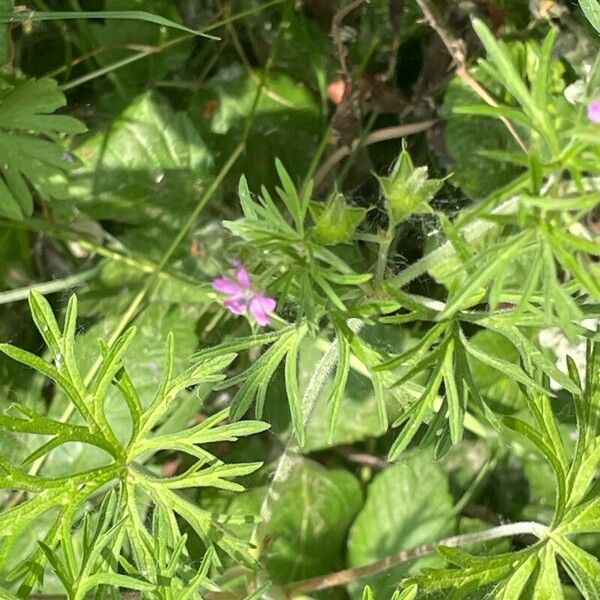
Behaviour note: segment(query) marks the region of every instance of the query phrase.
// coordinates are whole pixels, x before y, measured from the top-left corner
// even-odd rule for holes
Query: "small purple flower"
[[[235,280],[225,277],[221,277],[215,278],[212,282],[213,289],[228,296],[223,303],[228,310],[235,314],[246,314],[248,311],[260,326],[269,325],[271,321],[270,314],[273,313],[276,307],[276,300],[265,295],[258,293],[253,287],[249,274],[240,261],[233,261],[235,269]]]
[[[591,102],[588,107],[588,119],[593,122],[600,123],[600,99],[596,99]]]

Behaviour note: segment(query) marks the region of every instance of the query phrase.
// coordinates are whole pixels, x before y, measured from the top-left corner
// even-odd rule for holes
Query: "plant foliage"
[[[430,0],[341,2],[99,0],[82,9],[75,0],[61,13],[54,3],[0,1],[0,412],[0,599],[39,597],[258,600],[262,598],[567,600],[600,600],[600,178],[600,23],[598,1],[437,3]]]

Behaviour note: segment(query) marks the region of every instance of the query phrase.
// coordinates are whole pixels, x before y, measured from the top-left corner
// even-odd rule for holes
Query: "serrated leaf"
[[[20,218],[31,215],[33,211],[33,200],[29,186],[33,187],[44,197],[64,197],[66,185],[64,174],[71,166],[70,157],[66,160],[65,149],[55,139],[61,133],[83,133],[87,129],[81,122],[71,116],[51,114],[65,105],[66,101],[56,82],[48,77],[38,80],[32,79],[18,84],[0,95],[0,215],[10,218]]]
[[[274,581],[287,583],[331,572],[343,566],[344,544],[348,528],[362,503],[362,493],[358,480],[348,471],[337,469],[329,470],[309,459],[300,459],[292,464],[290,474],[286,481],[273,484],[271,490],[266,487],[258,488],[236,496],[228,512],[235,514],[259,513],[265,494],[269,494],[269,516],[259,530],[259,539],[269,544],[268,551],[264,553],[263,560],[269,574]]]
[[[78,208],[95,219],[111,219],[123,223],[163,228],[163,234],[153,238],[166,247],[172,238],[164,234],[165,226],[170,231],[188,215],[200,189],[208,183],[212,168],[212,159],[204,142],[188,116],[174,111],[162,95],[148,92],[133,99],[129,105],[108,127],[86,139],[75,151],[82,158],[83,166],[72,173],[69,196],[74,199]]]
[[[427,452],[416,452],[398,464],[388,467],[374,478],[368,489],[366,502],[351,528],[348,543],[349,566],[358,567],[407,549],[438,540],[454,531],[455,519],[453,512],[453,500],[448,488],[448,480],[442,468],[428,457]],[[399,565],[383,573],[369,577],[351,585],[352,596],[356,597],[364,584],[368,583],[374,591],[377,598],[388,598],[401,577],[418,571],[426,565],[440,564],[439,558],[435,557]]]

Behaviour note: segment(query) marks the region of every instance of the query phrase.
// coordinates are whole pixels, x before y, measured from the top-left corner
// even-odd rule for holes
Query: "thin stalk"
[[[386,267],[389,254],[391,248],[395,237],[396,229],[390,219],[390,224],[387,230],[378,241],[379,243],[379,250],[377,260],[375,276],[375,286],[381,286],[384,280]]]
[[[72,89],[89,81],[97,78],[137,61],[170,48],[195,37],[196,33],[186,33],[186,34],[164,43],[158,46],[145,48],[137,53],[119,60],[64,84],[60,87],[63,92]],[[272,0],[260,6],[237,13],[229,18],[218,21],[199,30],[199,33],[203,35],[210,31],[254,13],[259,12],[271,6],[282,3],[287,0]]]
[[[320,168],[315,172],[314,181],[315,188],[318,188],[332,169],[344,158],[353,152],[360,146],[364,146],[384,141],[403,137],[424,131],[432,127],[438,121],[434,120],[428,120],[420,122],[412,123],[379,129],[363,137],[356,138],[349,146],[343,146],[339,148],[329,156]]]
[[[0,292],[0,305],[22,300],[27,299],[32,289],[44,295],[61,291],[77,286],[93,278],[97,273],[97,268],[93,268],[86,271],[60,279],[42,283],[32,284],[31,285],[3,292]]]
[[[458,535],[446,538],[433,543],[425,544],[406,550],[401,551],[364,566],[341,570],[333,573],[284,585],[284,591],[290,595],[294,594],[314,592],[340,586],[361,578],[377,574],[403,563],[433,553],[439,546],[458,547],[508,537],[520,535],[533,535],[542,540],[549,533],[548,526],[531,521],[502,525],[483,531]]]
[[[297,438],[291,435],[277,463],[275,471],[261,505],[259,513],[261,520],[254,528],[250,540],[251,544],[257,545],[259,530],[261,523],[268,523],[271,517],[273,503],[277,502],[278,496],[276,486],[286,481],[292,472],[295,461],[295,457],[299,455],[301,450]],[[302,425],[305,429],[310,421],[320,394],[327,382],[338,361],[339,353],[337,340],[334,340],[326,350],[317,365],[305,389],[301,399],[302,419]],[[350,319],[347,325],[357,334],[363,326],[364,322],[354,319]]]

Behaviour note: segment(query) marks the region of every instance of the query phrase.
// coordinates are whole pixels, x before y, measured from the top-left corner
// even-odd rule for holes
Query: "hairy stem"
[[[289,594],[314,592],[343,585],[360,578],[373,575],[389,569],[397,565],[434,552],[439,546],[458,547],[491,540],[519,535],[533,535],[540,539],[544,538],[548,532],[548,528],[540,523],[529,521],[502,525],[483,531],[452,536],[433,543],[424,544],[410,549],[404,550],[380,560],[363,566],[346,569],[325,575],[288,584],[284,589]]]
[[[320,394],[328,380],[337,363],[339,355],[338,343],[335,339],[329,346],[318,363],[301,399],[302,419],[302,425],[305,429],[309,423]],[[291,436],[284,449],[277,463],[274,474],[260,508],[259,515],[262,523],[268,522],[271,517],[273,503],[278,499],[277,485],[287,480],[291,474],[296,457],[300,452],[300,447],[295,436]],[[362,328],[363,322],[352,319],[347,325],[356,333]],[[260,524],[256,524],[251,539],[252,544],[257,544]]]

